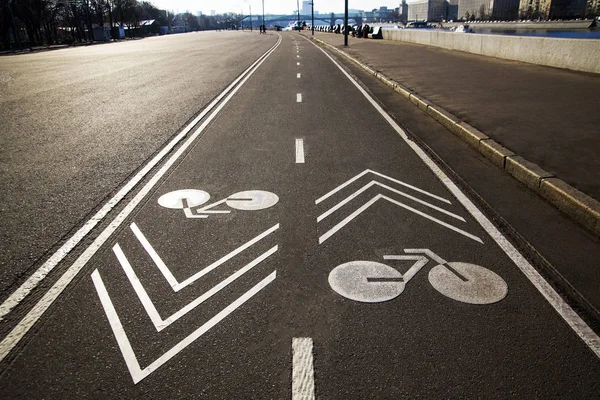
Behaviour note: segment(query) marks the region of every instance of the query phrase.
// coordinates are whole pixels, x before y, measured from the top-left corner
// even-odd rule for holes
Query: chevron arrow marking
[[[276,279],[276,271],[274,271],[244,294],[197,329],[145,368],[142,369],[139,363],[105,286],[98,271],[96,269],[91,276],[96,289],[112,330],[131,376],[135,385],[138,383],[164,364],[216,325],[269,284]]]

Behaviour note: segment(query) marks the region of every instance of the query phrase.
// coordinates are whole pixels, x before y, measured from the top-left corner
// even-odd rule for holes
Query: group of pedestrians
[[[260,30],[260,34],[266,34],[266,26],[262,24],[261,24],[259,28]]]

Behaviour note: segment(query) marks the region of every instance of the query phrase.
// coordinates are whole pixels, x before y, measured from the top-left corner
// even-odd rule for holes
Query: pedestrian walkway
[[[600,89],[600,75],[570,71],[446,50],[434,47],[394,41],[349,38],[349,47],[343,47],[343,35],[315,32],[315,37],[338,48],[420,96],[441,107],[483,132],[499,143],[595,199],[600,201],[600,159],[597,155],[600,148],[600,113],[598,108]]]

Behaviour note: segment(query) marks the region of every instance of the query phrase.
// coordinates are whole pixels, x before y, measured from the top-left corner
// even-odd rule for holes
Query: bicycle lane
[[[304,262],[305,268],[298,274],[305,274],[307,313],[301,336],[313,338],[316,394],[322,398],[534,398],[595,398],[600,391],[596,377],[600,371],[600,359],[565,322],[496,242],[504,240],[500,235],[493,239],[477,220],[486,222],[476,209],[468,212],[455,195],[462,196],[456,187],[446,187],[400,137],[353,86],[344,86],[345,77],[309,43],[305,41],[315,76],[327,76],[338,101],[327,103],[320,112],[306,104],[305,113],[313,115],[316,122],[334,119],[331,129],[311,125],[305,131],[322,130],[309,154],[306,175],[315,177],[321,174],[318,193],[313,193],[316,229],[313,248]],[[327,88],[320,79],[320,86],[307,88],[306,99],[319,98],[319,91]],[[477,272],[488,284],[473,293],[465,287],[477,281]],[[443,259],[427,256],[428,262],[418,270],[425,249]],[[459,264],[453,262],[480,265],[494,274]],[[527,263],[516,252],[510,255],[525,268]],[[450,268],[435,266],[446,260],[450,262]]]
[[[309,44],[285,35],[282,44],[228,104],[192,150],[96,257],[84,268],[77,286],[64,295],[0,378],[2,393],[31,398],[45,397],[262,398],[289,398],[291,389],[300,395],[311,387],[291,385],[292,368],[303,370],[303,362],[292,362],[292,338],[311,338],[314,347],[314,383],[318,398],[470,397],[576,396],[584,399],[598,392],[599,362],[447,189],[328,59]],[[387,302],[363,303],[341,296],[328,283],[331,270],[354,259],[393,265],[401,274],[422,258],[384,261],[384,256],[407,256],[405,249],[429,249],[444,260],[478,264],[496,273],[508,287],[508,296],[493,304],[467,304],[442,295],[428,281],[434,262],[430,260],[407,284],[403,293]],[[375,276],[383,290],[359,290],[358,296],[390,297],[397,294],[401,281],[394,274]],[[193,189],[184,196],[192,214],[208,218],[188,218],[173,192]],[[305,163],[296,163],[295,139],[303,139]],[[330,94],[352,102],[332,101]],[[350,279],[361,273],[360,268],[350,273]],[[204,293],[216,293],[204,300]]]
[[[388,126],[370,123],[361,127],[346,126],[346,132],[359,132],[352,143],[325,137],[319,142],[323,160],[332,160],[317,168],[329,172],[330,187],[315,197],[319,250],[311,263],[319,268],[322,312],[312,316],[313,321],[328,321],[328,329],[315,329],[315,363],[317,392],[324,398],[566,398],[595,398],[600,391],[596,377],[600,369],[599,358],[572,330],[490,236],[447,188],[426,168]],[[462,262],[483,266],[501,277],[509,291],[502,299],[502,283],[489,275],[490,285],[482,288],[483,297],[465,295],[459,280],[475,278],[441,273],[444,267],[433,267],[445,260]],[[359,115],[360,109],[374,110],[363,98],[347,93],[350,121],[369,120]],[[443,259],[437,262],[432,258],[414,277],[415,249],[430,250]],[[392,189],[400,190],[457,215],[451,216],[394,193]],[[430,194],[409,189],[387,178],[394,178],[426,191]],[[387,186],[374,185],[365,192],[359,191],[374,180]],[[392,273],[385,266],[368,263],[382,263],[394,267],[400,274]],[[434,194],[452,202],[452,206],[429,195]],[[349,180],[368,171],[356,181]],[[368,262],[348,264],[358,259]]]

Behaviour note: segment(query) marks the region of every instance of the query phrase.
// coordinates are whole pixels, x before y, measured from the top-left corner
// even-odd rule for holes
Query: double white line
[[[68,269],[42,298],[21,321],[0,343],[0,361],[2,361],[58,297],[92,257],[173,165],[206,128],[224,107],[274,50],[278,47],[282,40],[280,35],[277,43],[259,58],[239,76],[220,94],[183,130],[110,200],[72,237],[56,252],[0,306],[0,320],[19,304],[66,256],[144,177],[172,151],[177,144],[192,131],[195,125],[208,115],[206,119],[189,137],[107,227]]]

